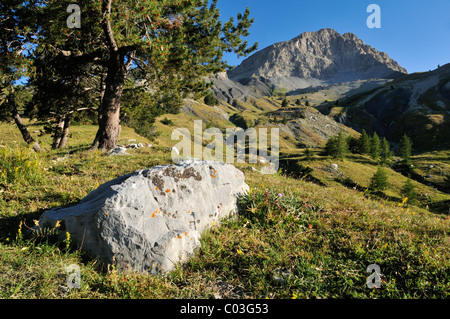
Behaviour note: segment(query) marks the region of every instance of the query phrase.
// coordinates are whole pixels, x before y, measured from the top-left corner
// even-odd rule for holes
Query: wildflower
[[[399,207],[403,207],[405,205],[408,200],[408,198],[406,197],[404,198],[403,198],[401,203],[398,204]]]
[[[19,239],[22,239],[22,226],[23,222],[21,221],[19,225],[17,236]]]
[[[244,253],[239,249],[237,249],[237,251],[238,255],[242,255]]]
[[[65,241],[66,245],[66,249],[69,249],[70,247],[71,240],[71,236],[69,232],[66,232],[66,239]]]
[[[294,291],[292,294],[292,299],[297,299],[298,297],[298,296]]]
[[[278,193],[278,195],[280,198],[284,196],[283,195],[282,193]]]

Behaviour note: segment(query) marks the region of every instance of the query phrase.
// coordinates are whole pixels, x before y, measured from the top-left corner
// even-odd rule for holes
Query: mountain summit
[[[303,33],[292,40],[276,43],[257,52],[243,61],[240,65],[228,72],[229,78],[242,83],[248,82],[252,77],[261,77],[271,80],[276,86],[291,89],[368,79],[374,78],[387,79],[392,79],[408,73],[407,71],[385,53],[377,50],[366,44],[353,33],[340,34],[336,31],[328,28],[313,32],[307,32]]]

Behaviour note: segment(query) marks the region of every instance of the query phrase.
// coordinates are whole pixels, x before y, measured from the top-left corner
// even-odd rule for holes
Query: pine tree
[[[403,164],[409,166],[411,165],[412,142],[413,141],[405,134],[404,134],[400,141],[400,144],[397,151],[397,155],[401,157],[403,161]]]
[[[314,154],[312,150],[310,148],[306,148],[303,153],[304,157],[305,155],[305,160],[309,161],[310,160],[311,160]]]
[[[360,153],[363,154],[369,154],[370,152],[370,147],[371,143],[370,138],[366,131],[363,128],[359,142]]]
[[[281,106],[281,107],[285,108],[283,107],[288,107],[289,105],[289,103],[287,99],[285,99],[287,98],[283,99]]]
[[[371,139],[370,140],[370,153],[371,157],[375,160],[378,160],[380,156],[381,150],[381,142],[379,137],[375,131]]]
[[[348,147],[350,152],[355,154],[356,153],[360,153],[359,146],[359,138],[350,135],[347,137],[347,141]]]
[[[0,118],[6,120],[14,120],[23,137],[24,141],[36,151],[42,150],[39,143],[35,141],[29,132],[20,115],[17,95],[21,90],[15,83],[23,76],[27,77],[35,71],[29,54],[38,37],[35,12],[38,11],[41,4],[34,0],[27,1],[9,0],[0,2]]]
[[[341,132],[336,136],[332,137],[328,140],[326,145],[325,148],[325,154],[331,156],[335,158],[343,159],[348,151],[347,139],[344,134]]]
[[[402,189],[401,190],[401,194],[402,194],[404,198],[408,198],[408,202],[414,202],[417,197],[417,194],[415,190],[415,187],[410,178],[410,176],[409,175]]]
[[[392,153],[390,149],[390,144],[385,137],[384,137],[381,142],[381,154],[380,152],[381,162],[382,164],[386,164],[392,156]]]
[[[388,179],[387,174],[385,170],[382,166],[379,166],[375,174],[373,175],[369,188],[376,191],[382,191],[386,189],[388,185]]]
[[[99,128],[91,148],[103,150],[115,147],[120,135],[121,102],[126,83],[131,70],[138,69],[140,82],[147,88],[146,93],[154,102],[153,107],[179,108],[184,94],[192,93],[202,97],[214,83],[206,80],[211,75],[225,70],[227,64],[223,57],[226,52],[233,52],[240,56],[246,56],[257,48],[256,44],[251,46],[243,39],[249,35],[248,31],[253,22],[248,7],[244,13],[237,14],[237,19],[222,20],[217,5],[217,0],[176,1],[172,0],[142,0],[138,1],[120,0],[86,0],[82,2],[83,12],[80,29],[71,29],[65,24],[68,16],[66,9],[73,0],[59,0],[38,8],[36,15],[40,22],[39,27],[43,36],[37,49],[41,53],[47,53],[64,56],[74,65],[94,65],[104,73],[103,89],[98,114]]]

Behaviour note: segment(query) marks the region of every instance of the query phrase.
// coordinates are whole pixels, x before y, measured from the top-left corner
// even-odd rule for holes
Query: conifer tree
[[[416,200],[417,196],[417,194],[415,190],[415,187],[410,178],[410,176],[409,175],[404,185],[401,190],[401,195],[402,193],[403,197],[408,198],[409,203],[410,202],[414,202]]]
[[[403,161],[403,164],[408,166],[412,165],[411,164],[412,142],[410,138],[405,134],[401,137],[400,143],[397,151],[397,155],[401,157]]]
[[[83,0],[77,2],[81,9],[81,28],[69,28],[67,24],[67,7],[74,2],[70,0],[41,0],[42,5],[36,14],[39,18],[42,37],[46,41],[41,41],[37,50],[39,54],[61,55],[67,58],[66,62],[75,65],[93,65],[102,69],[103,79],[103,89],[98,114],[99,127],[92,147],[103,150],[115,147],[121,131],[120,118],[123,93],[127,78],[131,69],[138,69],[142,85],[148,89],[138,92],[149,97],[154,107],[175,109],[179,107],[184,94],[193,93],[203,96],[213,84],[205,78],[226,69],[227,65],[223,58],[224,52],[232,52],[244,57],[256,49],[256,44],[250,47],[245,39],[252,22],[248,8],[243,14],[239,13],[236,20],[232,18],[223,23],[219,18],[219,10],[216,5],[218,0],[135,0]]]
[[[370,140],[370,153],[371,157],[375,160],[378,160],[380,156],[381,150],[381,142],[379,137],[375,131],[374,133]]]
[[[329,139],[325,147],[325,154],[328,155],[332,156],[334,158],[343,159],[348,151],[347,139],[344,134],[341,132],[336,136],[334,136]]]
[[[382,166],[379,166],[376,172],[371,179],[371,182],[369,188],[376,191],[382,191],[386,189],[388,185],[388,179],[387,174],[385,170]]]
[[[371,143],[370,138],[365,129],[363,129],[359,141],[359,145],[361,154],[369,154],[370,152],[370,147]]]
[[[0,3],[0,118],[5,119],[13,119],[20,131],[25,142],[29,145],[36,151],[40,151],[41,147],[33,138],[24,124],[19,114],[18,103],[16,96],[20,90],[16,86],[18,80],[24,76],[30,76],[34,69],[29,55],[32,45],[36,40],[37,26],[34,13],[39,9],[40,1],[32,0],[27,1],[13,0],[2,0]]]
[[[381,142],[381,153],[380,151],[381,162],[382,164],[386,164],[392,156],[392,153],[390,149],[390,144],[385,137],[384,137]]]

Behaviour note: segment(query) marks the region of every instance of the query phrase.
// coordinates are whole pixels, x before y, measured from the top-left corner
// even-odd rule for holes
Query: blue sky
[[[289,40],[297,36],[303,32],[314,31],[324,28],[332,28],[340,33],[351,32],[355,34],[367,44],[386,53],[395,60],[410,73],[430,70],[450,62],[450,0],[218,0],[218,7],[224,20],[240,12],[244,12],[246,7],[250,7],[250,16],[256,19],[250,30],[249,43],[259,42],[259,50],[277,42]],[[367,27],[366,21],[370,14],[366,12],[368,4],[378,4],[381,10],[381,29],[371,29]],[[235,55],[230,54],[225,57],[229,64],[234,65],[240,64],[243,58],[237,59]]]

